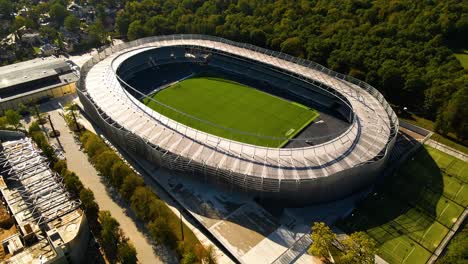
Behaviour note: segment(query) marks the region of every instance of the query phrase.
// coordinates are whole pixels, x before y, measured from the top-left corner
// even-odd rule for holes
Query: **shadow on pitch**
[[[437,215],[437,206],[443,194],[444,190],[443,173],[426,149],[423,146],[415,155],[402,164],[400,168],[395,172],[393,176],[386,178],[384,183],[359,204],[353,212],[346,219],[339,221],[338,225],[349,233],[356,231],[367,231],[380,245],[389,240],[405,235],[431,252],[435,249],[427,246],[424,242],[424,237],[420,236],[436,221]]]

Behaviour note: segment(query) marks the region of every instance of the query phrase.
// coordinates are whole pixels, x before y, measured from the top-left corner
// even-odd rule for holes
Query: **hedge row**
[[[184,224],[181,221],[153,191],[146,186],[141,176],[137,175],[100,137],[88,131],[81,133],[80,139],[85,151],[88,155],[90,160],[108,183],[118,190],[120,194],[130,205],[132,210],[140,221],[145,222],[152,239],[159,244],[164,244],[176,250],[183,263],[196,263],[209,258],[211,254],[206,251],[191,230]]]

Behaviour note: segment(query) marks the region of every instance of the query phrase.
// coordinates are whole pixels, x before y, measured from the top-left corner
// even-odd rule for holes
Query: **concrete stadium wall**
[[[71,261],[71,263],[83,263],[86,257],[86,253],[88,249],[88,244],[90,235],[88,223],[87,219],[84,213],[82,215],[82,220],[81,220],[78,233],[73,240],[70,241],[67,245],[69,251],[68,253],[68,257]]]
[[[401,126],[409,130],[421,135],[426,136],[430,134],[432,132],[430,131],[425,129],[400,119],[399,122],[400,126]]]

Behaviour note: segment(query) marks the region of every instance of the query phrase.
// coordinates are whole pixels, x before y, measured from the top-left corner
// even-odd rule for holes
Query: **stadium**
[[[189,176],[234,192],[246,192],[261,200],[280,202],[287,205],[296,206],[336,200],[372,185],[383,170],[394,144],[398,130],[398,119],[389,104],[375,88],[359,80],[332,71],[316,63],[251,45],[203,35],[171,35],[145,38],[107,48],[83,65],[77,88],[79,97],[85,112],[102,130],[111,141],[132,154],[172,170],[182,171]]]

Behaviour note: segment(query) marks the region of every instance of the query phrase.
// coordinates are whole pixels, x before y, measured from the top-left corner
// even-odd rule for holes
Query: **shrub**
[[[124,241],[119,245],[118,250],[118,260],[123,264],[132,264],[137,263],[136,250],[134,246],[128,241]]]
[[[120,188],[123,182],[127,175],[129,175],[133,173],[131,169],[126,164],[119,160],[112,165],[110,176],[111,174],[110,180],[111,184],[116,188]]]
[[[93,163],[94,163],[97,170],[104,176],[109,179],[111,178],[111,172],[113,164],[119,161],[119,157],[111,150],[104,150],[103,152],[99,153],[96,154],[93,159]]]
[[[205,259],[206,251],[193,233],[185,224],[181,224],[179,217],[170,210],[164,202],[159,199],[150,188],[144,187],[144,180],[132,170],[112,149],[108,147],[100,137],[88,131],[81,133],[80,139],[91,161],[93,161],[94,165],[108,180],[112,186],[118,188],[120,194],[126,201],[130,203],[132,211],[136,214],[137,218],[149,223],[147,225],[149,233],[156,243],[161,244],[165,244],[172,248],[189,263]]]
[[[154,199],[149,205],[149,219],[164,218],[166,219],[168,216],[170,211],[164,202],[158,199]],[[154,197],[157,197],[155,194]]]
[[[82,183],[74,172],[66,171],[63,175],[64,179],[64,183],[69,192],[76,196],[79,196],[80,193],[83,188],[84,188]]]
[[[97,203],[95,202],[95,198],[93,193],[90,189],[86,188],[84,188],[80,191],[79,195],[84,209],[89,220],[94,224],[96,223],[99,211],[99,207]]]
[[[33,121],[29,127],[28,132],[30,134],[32,134],[34,132],[41,131],[41,129],[37,121]]]
[[[19,114],[23,116],[25,116],[29,114],[30,113],[28,107],[21,103],[19,103],[17,107],[18,109]]]
[[[12,125],[16,130],[20,125],[21,115],[16,111],[10,109],[6,111],[5,112],[6,119],[8,123],[8,124]]]
[[[140,186],[136,188],[131,197],[131,207],[132,209],[135,213],[137,217],[145,221],[146,221],[150,220],[151,216],[150,205],[156,202],[156,198],[152,191],[145,187],[141,186]]]
[[[190,251],[189,251],[184,254],[182,259],[181,262],[183,264],[192,264],[197,263],[197,257],[194,252]]]
[[[92,160],[94,160],[94,157],[104,151],[107,147],[103,141],[99,138],[97,136],[93,136],[88,138],[85,144],[83,144],[85,149]]]
[[[109,211],[101,211],[98,218],[102,228],[101,231],[101,238],[103,247],[107,257],[112,261],[116,259],[117,255],[118,245],[122,237],[118,222],[112,217]]]
[[[171,231],[170,228],[167,223],[163,218],[158,218],[148,224],[148,229],[151,236],[156,243],[161,244],[169,244],[173,246],[174,245],[176,240]]]
[[[67,164],[65,160],[59,160],[54,164],[52,169],[57,172],[61,175],[64,175],[62,174],[66,173],[67,168]]]
[[[5,116],[1,116],[3,117],[0,117],[0,129],[4,129],[8,126],[8,122],[6,117]]]
[[[134,192],[134,191],[137,187],[145,185],[143,179],[134,173],[132,173],[126,177],[119,191],[122,196],[125,200],[129,201]]]
[[[88,139],[94,136],[97,136],[92,133],[88,131],[85,131],[85,132],[81,134],[80,139],[81,142],[84,146],[87,143]]]

